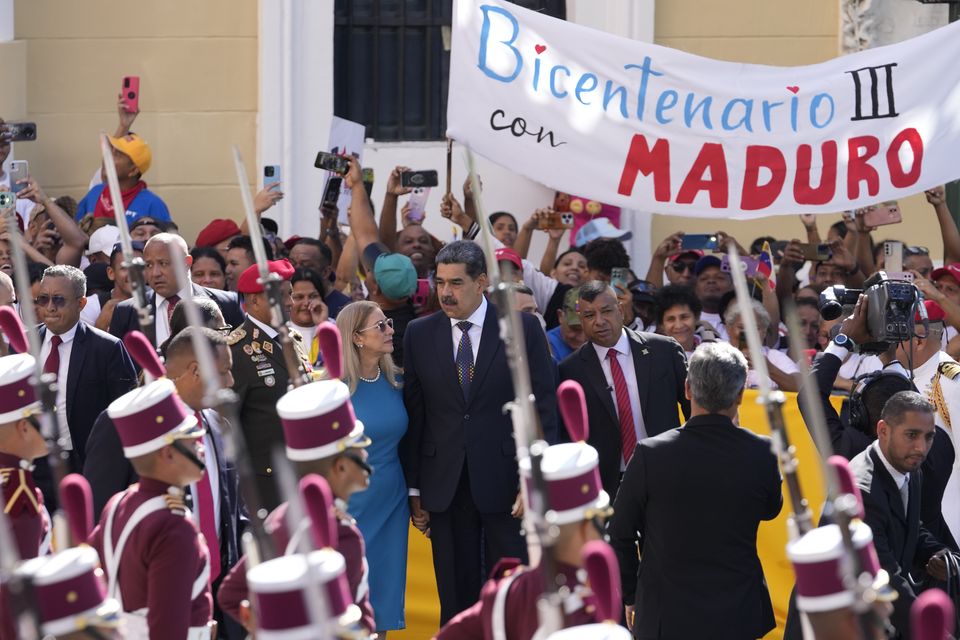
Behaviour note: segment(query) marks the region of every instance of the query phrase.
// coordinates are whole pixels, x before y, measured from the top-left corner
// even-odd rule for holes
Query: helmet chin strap
[[[204,462],[199,459],[194,453],[179,440],[176,440],[170,445],[201,470],[204,471],[206,466]]]

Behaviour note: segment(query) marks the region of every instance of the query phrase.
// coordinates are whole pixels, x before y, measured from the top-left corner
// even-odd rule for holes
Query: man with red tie
[[[55,265],[44,270],[36,302],[44,322],[39,331],[41,341],[40,358],[44,372],[57,375],[56,411],[61,445],[68,454],[68,466],[70,471],[82,469],[86,442],[96,419],[109,404],[136,386],[136,375],[133,362],[120,340],[81,321],[80,314],[86,303],[86,276],[77,268],[66,265]],[[37,461],[34,475],[48,505],[55,510],[58,498],[46,458]]]
[[[686,360],[684,350],[674,339],[650,333],[636,332],[623,325],[624,315],[614,289],[606,282],[592,281],[580,286],[578,305],[581,322],[587,342],[559,364],[560,377],[577,381],[584,389],[591,428],[588,443],[599,452],[603,489],[615,497],[624,470],[640,440],[680,426],[678,404],[685,415],[689,415],[689,401],[685,398]]]

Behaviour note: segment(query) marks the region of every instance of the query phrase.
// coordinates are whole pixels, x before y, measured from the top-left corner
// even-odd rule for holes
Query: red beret
[[[258,282],[260,275],[258,265],[254,264],[247,268],[239,277],[237,283],[237,292],[245,294],[259,293],[264,291],[262,284]],[[277,274],[285,281],[290,280],[295,270],[294,266],[286,259],[279,259],[281,260],[268,261],[269,272]]]
[[[212,247],[234,236],[241,235],[241,229],[233,220],[227,219],[215,219],[202,229],[198,235],[194,247]]]
[[[925,307],[928,320],[932,322],[935,321],[941,321],[945,320],[946,316],[945,312],[939,304],[932,300],[924,300],[923,303]],[[915,322],[921,322],[921,319],[919,311],[915,315]]]

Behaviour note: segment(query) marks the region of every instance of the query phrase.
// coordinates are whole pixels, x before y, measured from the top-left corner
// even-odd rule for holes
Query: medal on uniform
[[[267,377],[269,378],[275,375],[275,371],[272,367],[267,369],[257,371],[259,377]]]
[[[258,354],[261,353],[261,345],[257,342],[252,342],[251,346],[254,352]]]
[[[254,352],[252,346],[248,344],[243,346],[243,350],[247,355],[251,355],[252,356]]]
[[[276,383],[275,377],[271,375],[265,378],[264,381],[265,384],[270,387],[274,386]]]
[[[265,340],[263,343],[263,350],[271,354],[273,353],[273,345],[272,341]]]

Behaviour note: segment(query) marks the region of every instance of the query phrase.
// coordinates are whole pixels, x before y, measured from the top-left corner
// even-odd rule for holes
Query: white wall
[[[263,164],[281,164],[286,197],[275,217],[281,225],[281,234],[317,235],[319,224],[317,206],[321,198],[324,174],[312,167],[315,153],[326,145],[333,108],[333,0],[260,0],[260,114],[258,136],[258,158],[255,166],[247,159],[248,170],[259,186]],[[445,180],[445,142],[383,143],[368,139],[364,154],[364,165],[374,168],[375,180],[372,197],[376,206],[382,204],[387,175],[397,165],[404,164],[414,169],[438,169],[441,186],[430,196],[425,227],[443,241],[452,239],[452,225],[439,216],[439,203]],[[621,35],[652,42],[653,34],[654,0],[610,0],[600,3],[583,0],[568,0],[568,20]],[[487,212],[506,210],[514,213],[521,222],[537,208],[552,204],[553,192],[539,184],[518,176],[483,158],[478,158],[478,169],[484,181],[484,207]],[[634,240],[627,244],[635,265],[647,264],[650,253],[650,215],[625,211],[621,224],[634,232]],[[462,185],[467,173],[462,149],[454,145],[453,190],[462,201]],[[535,233],[530,255],[537,263],[547,240],[543,233]]]

